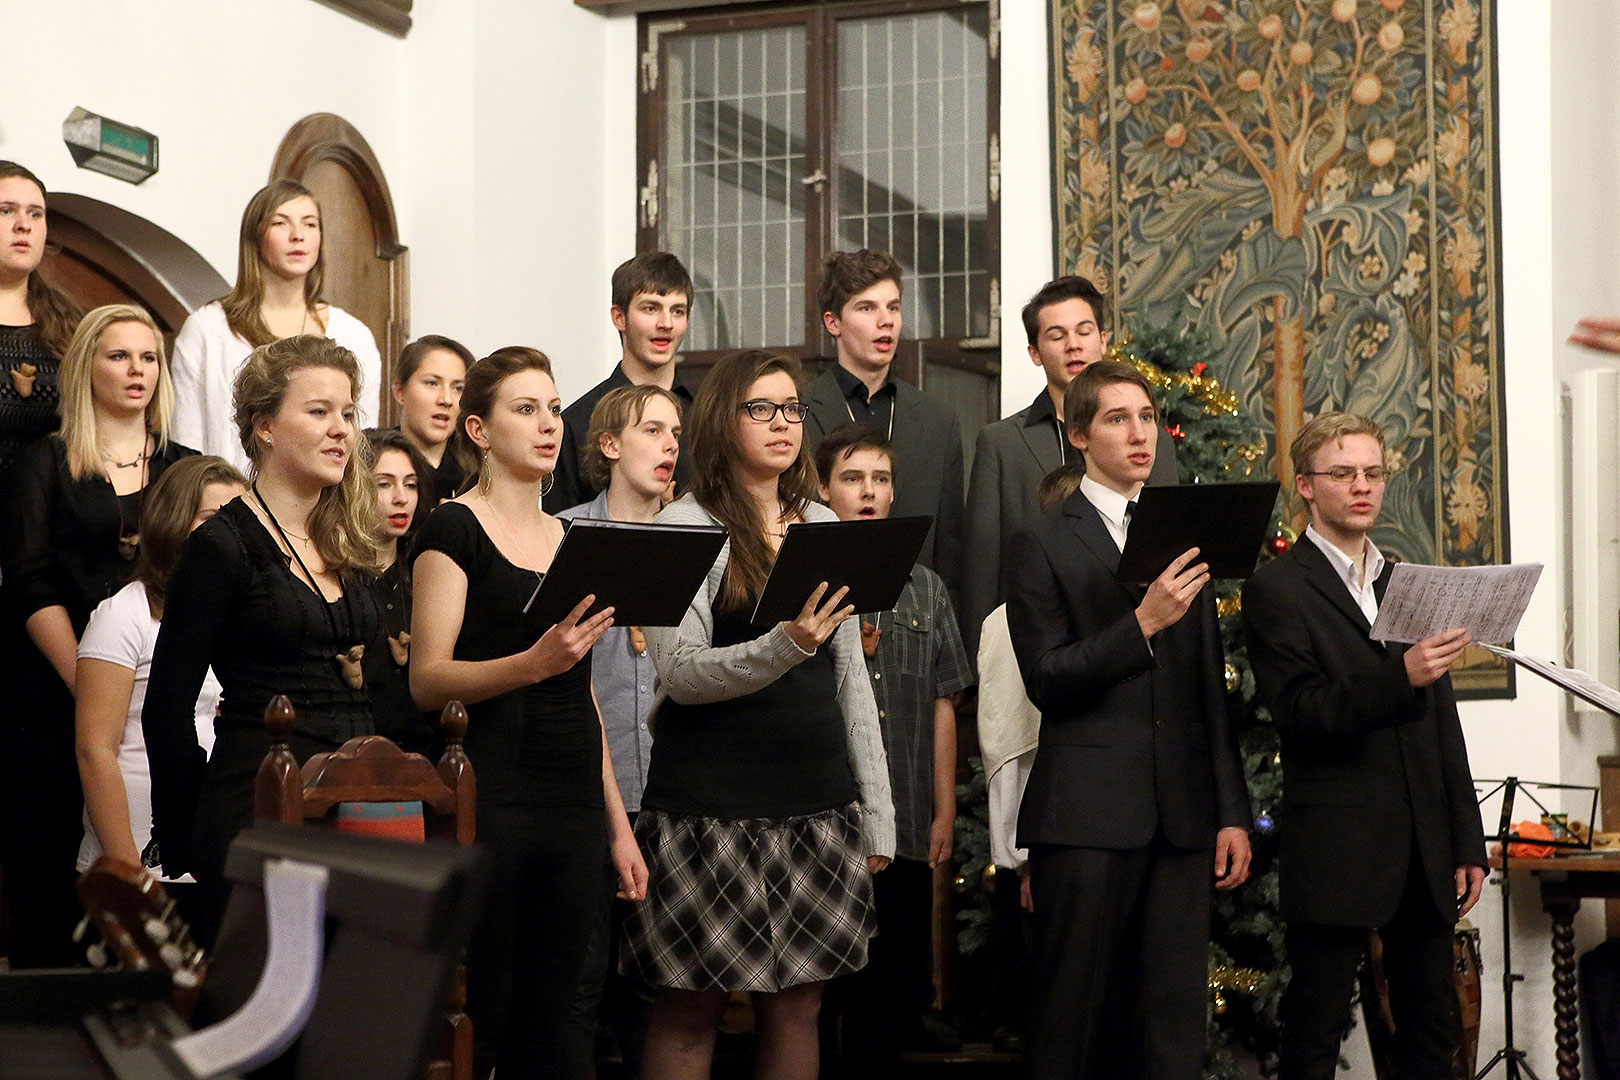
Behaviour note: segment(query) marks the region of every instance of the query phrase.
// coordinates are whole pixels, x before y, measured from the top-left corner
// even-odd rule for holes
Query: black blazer
[[[935,522],[923,545],[918,560],[940,574],[955,600],[962,577],[964,473],[963,446],[958,419],[948,403],[890,375],[896,389],[891,439],[895,478],[895,496],[890,516],[930,515]],[[850,421],[848,408],[832,367],[806,389],[803,400],[812,407],[804,426],[806,452],[812,452],[828,432]]]
[[[1223,658],[1212,591],[1206,588],[1180,622],[1145,641],[1134,613],[1144,589],[1115,582],[1119,552],[1102,519],[1083,492],[1076,492],[1058,510],[1035,517],[1010,541],[1008,618],[1012,641],[1028,695],[1041,712],[1039,747],[1019,813],[1018,844],[1051,844],[1118,849],[1146,847],[1159,826],[1172,846],[1189,850],[1213,847],[1218,828],[1248,826],[1251,817],[1240,757],[1225,694]]]
[[[1450,677],[1417,691],[1408,684],[1402,645],[1385,646],[1369,638],[1370,625],[1326,555],[1309,537],[1301,537],[1291,550],[1257,570],[1243,591],[1243,616],[1255,681],[1281,733],[1285,791],[1279,813],[1281,910],[1285,918],[1333,925],[1378,927],[1393,917],[1404,890],[1414,836],[1435,906],[1444,917],[1456,918],[1455,867],[1487,864],[1483,833]],[[1381,598],[1393,567],[1387,564],[1374,589]]]
[[[1055,407],[1044,387],[1031,405],[1010,416],[984,426],[977,435],[968,488],[965,547],[974,557],[964,565],[961,606],[963,637],[970,656],[975,656],[983,620],[1007,598],[1004,555],[1013,534],[1038,512],[1038,488],[1045,475],[1064,462],[1064,443],[1060,443],[1055,418]],[[1173,485],[1179,482],[1175,442],[1162,425],[1158,428],[1155,460],[1148,484]]]

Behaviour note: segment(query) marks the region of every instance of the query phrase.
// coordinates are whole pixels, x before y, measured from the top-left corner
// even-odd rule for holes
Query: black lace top
[[[59,426],[57,377],[59,362],[42,341],[35,326],[0,326],[0,367],[5,370],[0,376],[0,468],[20,448],[56,430]]]

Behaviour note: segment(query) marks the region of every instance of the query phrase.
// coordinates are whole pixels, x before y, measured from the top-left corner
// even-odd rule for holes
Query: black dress
[[[289,745],[300,764],[316,753],[336,749],[351,737],[373,733],[372,705],[365,689],[348,686],[336,657],[356,644],[386,651],[373,592],[361,581],[345,575],[343,597],[329,604],[305,582],[245,500],[234,499],[190,535],[172,578],[150,672],[142,719],[152,778],[153,836],[166,874],[194,873],[203,886],[206,914],[197,929],[207,934],[224,898],[220,887],[227,845],[252,819],[254,776],[271,743],[263,725],[263,711],[273,695],[286,694],[297,714]],[[196,739],[193,710],[205,673],[210,665],[223,688],[214,749],[206,759]]]
[[[405,751],[421,754],[436,762],[443,749],[437,716],[416,708],[409,689],[408,642],[401,639],[410,631],[411,595],[406,553],[407,539],[400,539],[400,555],[385,571],[370,582],[381,621],[384,640],[379,648],[368,649],[363,659],[367,690],[371,697],[377,734],[387,737]],[[395,650],[403,652],[406,662],[400,662]]]
[[[486,907],[468,951],[468,1009],[475,1031],[475,1076],[499,1064],[499,1077],[586,1077],[593,1058],[589,1041],[579,1039],[569,1023],[570,1005],[585,968],[606,850],[600,723],[591,694],[589,655],[568,672],[469,706],[467,749],[477,780],[478,839],[492,850],[495,864]],[[465,613],[453,653],[455,660],[480,661],[507,657],[531,647],[549,626],[521,611],[541,576],[511,564],[498,550],[467,506],[453,502],[440,505],[428,518],[416,542],[415,552],[438,551],[452,559],[468,577]]]
[[[36,440],[13,455],[0,482],[0,602],[5,609],[2,639],[8,656],[5,711],[7,817],[5,852],[7,893],[13,907],[13,967],[72,962],[77,953],[68,940],[79,909],[73,893],[78,837],[83,838],[82,796],[75,752],[74,699],[55,668],[26,633],[26,620],[44,608],[64,607],[76,638],[81,636],[93,609],[129,581],[133,564],[121,551],[120,541],[137,533],[144,490],[118,497],[107,478],[97,474],[74,479],[69,472],[65,444],[55,435]],[[172,463],[195,452],[170,442],[148,461],[148,487]]]

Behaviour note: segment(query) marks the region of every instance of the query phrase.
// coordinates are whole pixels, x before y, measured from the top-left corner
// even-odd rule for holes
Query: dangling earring
[[[540,489],[541,496],[544,497],[550,493],[554,486],[555,482],[554,473],[546,475],[543,480]]]
[[[489,466],[489,452],[487,448],[482,451],[482,455],[478,479],[479,492],[481,496],[487,497],[492,482],[492,478]]]

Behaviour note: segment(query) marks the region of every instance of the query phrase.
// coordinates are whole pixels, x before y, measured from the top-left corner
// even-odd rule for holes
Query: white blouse
[[[174,384],[175,402],[170,438],[184,446],[224,458],[245,472],[249,464],[235,424],[232,398],[234,379],[253,348],[230,330],[221,302],[215,301],[190,314],[176,338],[170,368]],[[356,354],[362,376],[357,405],[357,428],[376,427],[382,362],[374,337],[366,324],[335,306],[327,306],[327,337]]]

